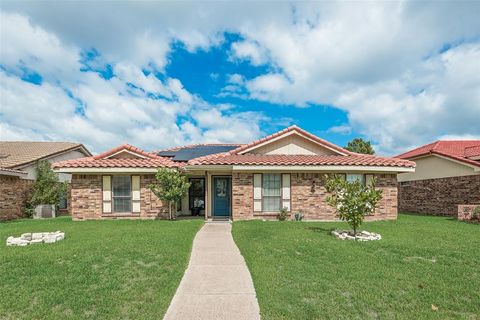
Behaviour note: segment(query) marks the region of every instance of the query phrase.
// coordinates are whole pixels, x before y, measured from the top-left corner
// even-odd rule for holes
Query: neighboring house
[[[82,144],[66,142],[38,142],[16,141],[0,141],[0,220],[5,220],[17,218],[23,216],[25,205],[28,200],[29,195],[32,184],[36,177],[36,167],[39,161],[43,160],[47,160],[52,163],[54,162],[75,159],[92,155]],[[62,173],[58,176],[60,180],[69,182],[71,178],[70,174]],[[66,198],[61,202],[61,210],[67,211],[68,203]]]
[[[206,218],[229,218],[234,220],[251,219],[275,219],[283,206],[292,213],[301,211],[307,219],[335,220],[335,211],[326,203],[325,176],[329,174],[340,174],[349,180],[360,180],[367,184],[374,176],[377,181],[377,187],[383,190],[383,196],[374,215],[368,219],[397,219],[397,173],[414,171],[415,163],[407,160],[356,154],[321,139],[297,127],[293,126],[249,144],[225,145],[199,145],[180,147],[153,153],[148,153],[129,145],[124,145],[93,157],[57,163],[53,165],[57,172],[73,174],[71,187],[72,215],[74,220],[121,218],[166,218],[169,207],[160,201],[147,187],[155,180],[154,176],[158,168],[182,168],[192,183],[189,194],[180,204],[179,214],[188,214],[197,207]]]
[[[480,204],[480,140],[465,140],[463,141],[439,141],[425,145],[397,156],[399,158],[415,161],[417,165],[415,172],[398,175],[399,185],[399,210],[426,214],[457,216],[457,205]]]

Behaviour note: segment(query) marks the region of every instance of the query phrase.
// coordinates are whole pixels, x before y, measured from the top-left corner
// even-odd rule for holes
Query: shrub
[[[480,206],[477,206],[473,211],[471,216],[471,220],[480,220]]]
[[[180,172],[176,170],[162,168],[157,171],[156,176],[156,180],[153,184],[149,185],[149,189],[160,199],[167,202],[169,206],[169,219],[176,219],[172,212],[172,206],[181,200],[184,196],[188,194],[188,190],[190,186],[188,180],[185,175]]]
[[[57,174],[51,168],[49,161],[40,161],[37,166],[36,171],[37,177],[32,187],[32,196],[26,207],[25,214],[30,217],[32,216],[36,206],[41,205],[53,205],[58,206],[62,195],[66,193],[67,185],[65,182],[60,182]]]
[[[278,220],[281,221],[286,221],[289,215],[288,210],[288,208],[284,207],[280,210],[278,217]]]
[[[298,212],[294,214],[294,220],[297,221],[302,221],[304,216],[303,214],[304,213]]]
[[[364,185],[358,181],[349,182],[339,176],[336,175],[327,179],[326,189],[331,195],[327,197],[327,203],[335,208],[337,216],[342,220],[348,222],[352,227],[356,238],[357,230],[363,221],[365,216],[373,213],[378,202],[382,196],[382,191],[375,188],[375,178],[370,185]]]

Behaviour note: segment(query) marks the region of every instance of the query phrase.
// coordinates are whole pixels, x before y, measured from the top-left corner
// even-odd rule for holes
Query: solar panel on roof
[[[199,146],[191,147],[180,149],[176,151],[161,151],[157,154],[160,156],[164,156],[173,157],[172,160],[177,161],[187,161],[198,157],[220,153],[227,152],[237,148],[237,147],[241,145],[212,145],[208,146],[202,145],[204,146]]]

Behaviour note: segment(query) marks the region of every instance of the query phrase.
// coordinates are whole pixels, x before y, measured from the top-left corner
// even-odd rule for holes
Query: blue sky
[[[356,136],[371,140],[379,154],[392,155],[438,139],[480,139],[480,35],[479,2],[309,2],[255,2],[213,2],[206,6],[200,2],[33,2],[1,1],[0,36],[0,138],[4,140],[49,140],[82,142],[95,153],[126,142],[148,150],[200,142],[247,142],[295,124],[323,138],[342,146]]]

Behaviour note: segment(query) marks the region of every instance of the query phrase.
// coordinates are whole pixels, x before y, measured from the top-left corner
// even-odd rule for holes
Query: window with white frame
[[[262,211],[273,212],[279,211],[281,208],[281,174],[267,173],[269,174],[263,174],[262,181]]]
[[[128,212],[132,212],[132,193],[131,176],[112,176],[112,189],[113,207],[113,211],[120,213]]]

